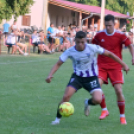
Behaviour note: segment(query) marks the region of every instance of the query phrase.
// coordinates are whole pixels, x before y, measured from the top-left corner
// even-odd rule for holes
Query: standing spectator
[[[5,35],[5,39],[6,39],[9,32],[10,25],[7,23],[7,20],[3,25],[3,34]]]
[[[55,24],[51,23],[49,28],[47,30],[47,36],[49,43],[49,47],[52,52],[54,46],[55,40],[56,39],[54,39],[52,34],[54,33],[54,25]]]

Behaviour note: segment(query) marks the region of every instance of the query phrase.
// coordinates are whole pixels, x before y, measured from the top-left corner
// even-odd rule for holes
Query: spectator
[[[58,28],[57,35],[59,38],[60,42],[59,51],[63,50],[64,49],[63,40],[64,27],[64,26],[61,27],[60,25]]]
[[[41,53],[43,52],[44,54],[45,51],[49,53],[51,53],[51,52],[47,45],[45,45],[44,41],[44,37],[45,37],[43,29],[40,29],[39,34],[39,39],[38,46]]]
[[[21,49],[23,51],[27,54],[28,54],[27,51],[27,45],[25,43],[25,35],[27,34],[25,34],[23,29],[21,29],[19,33],[18,31],[18,40],[17,44]]]
[[[5,39],[7,39],[7,34],[8,36],[10,26],[7,22],[7,20],[3,25],[3,34],[5,35]]]
[[[70,34],[70,38],[71,46],[74,46],[75,44],[74,40],[76,35],[76,33],[75,28],[72,28]]]
[[[71,46],[70,43],[70,39],[67,32],[64,32],[63,34],[63,38],[64,42],[63,40],[64,44],[63,44],[65,48],[66,49],[67,49]]]
[[[18,31],[16,30],[17,29],[13,30],[13,32],[7,36],[7,39],[6,44],[11,47],[12,47],[12,54],[16,54],[14,53],[18,50],[20,54],[24,55],[25,56],[29,55],[28,54],[23,52],[17,44]]]
[[[36,46],[38,46],[39,39],[37,31],[39,30],[35,27],[33,30],[33,33],[31,37],[32,39],[32,44]]]
[[[11,26],[11,31],[15,30],[19,31],[17,24],[17,21],[15,19],[13,23]]]
[[[47,36],[49,43],[49,47],[52,52],[54,47],[55,41],[54,37],[53,39],[54,34],[53,36],[54,30],[54,25],[55,24],[51,23],[49,28],[47,30]]]

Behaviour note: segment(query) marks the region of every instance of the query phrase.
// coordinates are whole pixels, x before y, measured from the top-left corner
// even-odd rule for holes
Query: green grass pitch
[[[15,56],[1,55],[0,58],[0,134],[133,134],[134,128],[134,66],[131,65],[131,56],[128,50],[124,50],[123,53],[124,60],[129,66],[131,71],[126,75],[124,71],[125,84],[123,86],[123,91],[125,96],[126,102],[126,118],[128,124],[124,126],[120,125],[119,118],[119,111],[117,106],[115,93],[113,87],[109,84],[102,87],[104,92],[106,96],[106,100],[108,111],[109,109],[110,115],[104,120],[100,121],[98,118],[101,112],[101,108],[98,106],[91,107],[90,116],[86,117],[84,115],[84,102],[85,98],[90,98],[90,94],[83,89],[79,91],[71,98],[70,102],[74,105],[75,109],[75,114],[67,118],[63,118],[60,124],[56,126],[51,126],[50,124],[55,118],[57,106],[62,97],[65,88],[73,71],[72,68],[71,61],[69,60],[65,63],[63,65],[54,76],[51,84],[45,83],[45,79],[53,65],[55,64],[59,57],[61,53],[57,53],[50,55],[31,55],[27,57],[19,56]]]

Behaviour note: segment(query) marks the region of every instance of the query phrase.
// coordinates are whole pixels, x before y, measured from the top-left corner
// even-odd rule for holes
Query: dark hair
[[[81,38],[79,39],[86,38],[86,33],[82,31],[78,31],[80,32],[77,32],[75,38]]]
[[[54,24],[52,23],[51,23],[50,26]]]
[[[105,16],[105,21],[113,21],[114,24],[115,18],[113,15],[109,14]]]

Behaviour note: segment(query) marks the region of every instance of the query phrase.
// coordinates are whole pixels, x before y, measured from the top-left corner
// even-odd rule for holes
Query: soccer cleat
[[[122,125],[126,125],[127,123],[125,117],[120,117],[120,122]]]
[[[90,107],[87,102],[88,100],[89,99],[85,99],[84,104],[85,105],[84,108],[84,113],[87,117],[88,116],[90,111]]]
[[[61,122],[56,120],[54,121],[52,121],[51,125],[57,125]]]
[[[105,119],[109,114],[108,110],[102,110],[101,115],[99,118],[101,120]]]

